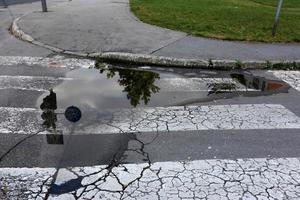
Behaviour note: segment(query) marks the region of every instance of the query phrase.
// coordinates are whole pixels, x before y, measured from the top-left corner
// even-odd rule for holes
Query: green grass
[[[272,27],[277,4],[277,0],[130,0],[131,8],[133,13],[146,23],[181,31],[195,35],[230,40],[262,41],[265,42],[300,42],[300,0],[285,0],[278,30],[276,37],[272,37],[271,32]]]
[[[284,0],[284,5],[283,3],[284,8],[296,8],[294,7],[299,8],[300,6],[300,1],[298,0]],[[278,0],[252,0],[252,1],[260,4],[265,5],[276,7],[278,3]]]

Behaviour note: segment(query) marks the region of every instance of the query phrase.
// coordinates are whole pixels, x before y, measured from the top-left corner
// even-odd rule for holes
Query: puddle
[[[174,72],[164,71],[154,68],[144,70],[136,70],[121,68],[112,68],[100,67],[100,69],[81,69],[72,71],[67,74],[68,80],[59,85],[53,89],[57,96],[57,104],[59,108],[64,109],[70,106],[74,105],[82,109],[97,109],[102,116],[109,115],[109,109],[141,107],[151,107],[177,105],[188,100],[198,98],[200,102],[216,100],[222,97],[237,96],[256,96],[287,92],[290,87],[284,81],[270,80],[248,74],[233,72],[235,73],[221,72],[214,74],[207,72],[196,73],[188,72]],[[38,105],[40,105],[43,98],[46,94],[38,100]]]
[[[146,67],[136,69],[114,68],[109,68],[100,65],[98,69],[79,69],[68,72],[64,81],[38,99],[37,106],[42,111],[37,114],[39,122],[48,132],[47,134],[40,134],[31,139],[33,145],[29,145],[33,152],[39,152],[34,156],[28,156],[25,161],[30,168],[33,162],[42,167],[51,166],[74,166],[101,165],[122,162],[147,162],[147,155],[144,151],[144,145],[140,140],[155,141],[158,132],[150,131],[146,134],[134,133],[127,133],[117,134],[119,130],[110,132],[115,134],[108,134],[112,128],[122,129],[117,127],[102,126],[100,134],[98,127],[102,124],[108,125],[111,119],[118,120],[118,115],[114,115],[116,110],[121,112],[125,110],[129,117],[134,113],[131,109],[139,109],[146,107],[184,106],[197,103],[213,101],[217,99],[232,98],[255,97],[265,95],[273,95],[279,93],[287,93],[290,86],[284,82],[255,76],[248,72],[240,71],[209,71],[193,69],[169,69]],[[77,186],[70,182],[71,188]],[[14,165],[19,166],[17,159]],[[128,130],[124,126],[122,130]],[[61,191],[58,187],[56,192]],[[124,158],[125,154],[129,156]]]
[[[152,94],[158,93],[160,89],[157,85],[155,85],[156,80],[160,79],[160,75],[157,73],[149,71],[132,70],[121,68],[106,68],[104,67],[99,70],[101,74],[105,74],[108,80],[109,79],[113,79],[114,77],[118,77],[117,80],[118,84],[122,87],[122,92],[125,93],[128,100],[133,107],[135,107],[140,104],[140,102],[146,105],[149,103]]]
[[[269,92],[274,93],[287,92],[290,87],[289,84],[288,84],[283,81],[273,80],[269,80],[263,77],[256,76],[243,74],[234,73],[230,76],[238,82],[244,85],[248,88],[255,89],[262,92]]]
[[[100,65],[98,69],[80,69],[69,72],[66,80],[41,97],[38,102],[38,106],[42,109],[41,119],[43,120],[43,125],[50,133],[44,136],[45,149],[51,150],[51,146],[55,146],[55,149],[64,149],[63,162],[61,165],[68,166],[76,166],[102,164],[112,163],[112,159],[117,160],[124,159],[124,154],[132,145],[141,142],[136,139],[138,134],[86,134],[87,130],[85,128],[97,123],[111,120],[113,111],[123,109],[149,107],[187,105],[204,102],[209,102],[218,99],[242,97],[253,97],[265,95],[273,95],[277,93],[287,93],[290,87],[288,84],[282,81],[266,79],[266,78],[252,75],[248,72],[238,71],[227,72],[223,71],[208,72],[201,70],[195,70],[173,69],[172,71],[159,68],[151,68],[145,67],[138,69],[112,68]],[[140,158],[136,155],[130,155],[134,158],[135,162],[146,162],[145,155]],[[79,134],[72,135],[72,131],[78,128],[85,131]],[[66,132],[60,127],[68,127],[70,132]],[[155,138],[155,132],[147,135],[151,135]],[[68,146],[67,151],[64,146]],[[121,161],[126,162],[126,159]]]
[[[147,107],[184,106],[197,103],[210,102],[219,99],[224,99],[240,97],[253,97],[265,95],[272,95],[278,93],[287,93],[290,87],[287,83],[277,80],[270,80],[263,77],[255,76],[248,72],[236,71],[231,72],[225,71],[216,71],[212,73],[209,71],[174,69],[171,71],[159,68],[126,69],[124,68],[110,68],[104,65],[97,65],[99,69],[81,69],[72,71],[66,74],[67,79],[52,90],[39,98],[38,105],[43,111],[41,115],[44,127],[53,132],[57,133],[56,126],[57,121],[71,130],[74,123],[78,121],[77,126],[84,127],[94,123],[100,119],[108,121],[112,118],[114,110]],[[56,140],[62,143],[63,139],[57,138]]]

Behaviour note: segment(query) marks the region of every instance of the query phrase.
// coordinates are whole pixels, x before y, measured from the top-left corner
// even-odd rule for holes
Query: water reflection
[[[42,113],[41,118],[44,120],[43,125],[47,130],[51,131],[55,131],[56,129],[57,115],[55,112],[55,111],[57,108],[56,92],[55,94],[51,88],[50,93],[50,94],[44,98],[42,103],[40,106],[43,112]]]
[[[288,93],[289,89],[290,89],[290,85],[283,81],[279,80],[272,80],[264,77],[256,76],[252,74],[240,73],[239,72],[235,73],[229,74],[233,81],[232,83],[225,82],[221,83],[209,83],[206,85],[208,89],[208,93],[205,97],[197,98],[191,98],[171,105],[174,106],[184,106],[192,104],[200,103],[209,102],[221,99],[228,99],[238,97],[252,97],[273,95],[279,93]]]
[[[208,96],[213,94],[226,93],[232,92],[237,90],[237,88],[236,84],[232,83],[209,83],[211,84],[207,84],[208,89],[209,89],[207,97]]]
[[[100,69],[100,73],[102,74],[106,74],[107,78],[109,79],[113,78],[116,74],[117,73],[119,75],[118,84],[124,88],[123,91],[127,93],[127,98],[130,102],[131,105],[135,107],[139,104],[142,100],[146,106],[150,100],[151,95],[156,93],[159,92],[160,88],[154,84],[156,80],[160,79],[160,75],[156,73],[148,71],[143,71],[121,68],[109,68],[97,62],[96,67],[96,68]]]
[[[60,144],[60,145],[64,144],[64,140],[62,132],[57,131],[56,133],[58,134],[47,134],[46,136],[47,144]]]
[[[289,86],[288,84],[282,81],[273,80],[269,80],[263,77],[255,76],[249,74],[235,73],[230,75],[234,80],[237,83],[225,83],[227,82],[219,83],[211,83],[207,84],[208,92],[208,96],[215,94],[230,93],[236,93],[239,89],[245,89],[245,92],[250,93],[251,91],[247,89],[252,89],[252,91],[269,92],[275,92],[283,89],[287,89]],[[241,84],[240,87],[236,84]]]
[[[46,139],[48,144],[64,144],[63,140],[63,136],[61,131],[57,131],[56,129],[57,115],[55,112],[55,111],[57,108],[57,101],[56,94],[52,89],[48,92],[50,92],[50,94],[44,98],[42,103],[40,106],[43,112],[42,111],[41,117],[43,120],[43,125],[50,134],[48,134],[46,135]]]
[[[264,77],[254,76],[253,75],[239,74],[235,73],[237,74],[231,74],[231,77],[243,85],[247,88],[258,90],[263,92],[267,92],[278,91],[284,89],[288,89],[289,87],[290,86],[286,83],[282,81],[274,80],[269,80]]]
[[[74,122],[78,122],[81,118],[82,115],[80,110],[79,108],[74,106],[71,106],[67,108],[65,112],[65,118],[71,122],[76,123]]]

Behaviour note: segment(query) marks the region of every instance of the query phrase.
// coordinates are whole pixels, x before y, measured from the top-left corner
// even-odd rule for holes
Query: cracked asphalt
[[[300,193],[300,151],[299,147],[300,109],[298,105],[300,72],[294,71],[273,71],[251,70],[214,71],[191,69],[173,69],[145,66],[141,66],[134,70],[126,69],[119,65],[113,65],[82,59],[68,58],[60,56],[36,57],[8,56],[0,56],[0,187],[0,199],[299,199]],[[81,111],[80,120],[75,123],[67,120],[65,109],[71,106],[77,106]]]
[[[135,70],[125,70],[122,65],[115,66],[90,60],[65,57],[54,54],[50,51],[21,41],[10,35],[8,28],[13,19],[40,9],[40,3],[29,0],[9,0],[9,9],[3,8],[0,0],[0,199],[17,199],[150,199],[238,199],[300,199],[300,151],[299,144],[300,108],[298,104],[300,96],[300,73],[296,71],[283,71],[241,70],[221,71],[140,66]],[[165,35],[156,28],[152,27],[153,32],[160,32],[157,37],[169,40],[163,48],[156,42],[147,44],[149,48],[141,50],[159,55],[180,55],[184,57],[214,56],[216,48],[207,48],[216,41],[200,39],[196,42],[192,36],[181,37],[180,33]],[[230,52],[223,48],[221,57],[230,58],[233,52],[241,57],[245,56],[238,45],[225,41],[221,47],[233,47]],[[69,106],[77,106],[81,111],[80,120],[74,123],[66,119],[65,112]],[[57,9],[60,4],[80,4],[80,2],[63,0],[46,1],[50,9]],[[272,54],[262,54],[254,56],[274,58],[287,51],[293,58],[297,53],[292,48]],[[121,9],[125,17],[129,15],[124,9],[128,4],[111,4],[106,0],[106,5]],[[188,47],[197,53],[192,54],[177,47]],[[82,44],[81,47],[88,49],[95,44]],[[106,40],[102,48],[108,48],[111,43]],[[78,113],[73,113],[69,118],[78,117]],[[56,94],[51,96],[50,89]],[[177,38],[174,43],[167,44]],[[282,45],[274,45],[281,49]],[[130,43],[133,47],[138,44]],[[264,45],[257,45],[264,49]]]

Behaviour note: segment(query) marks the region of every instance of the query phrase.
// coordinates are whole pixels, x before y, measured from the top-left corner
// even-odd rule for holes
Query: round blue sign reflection
[[[76,122],[80,120],[81,118],[81,113],[80,109],[74,106],[71,106],[67,108],[65,112],[65,115],[66,119],[72,122]]]

